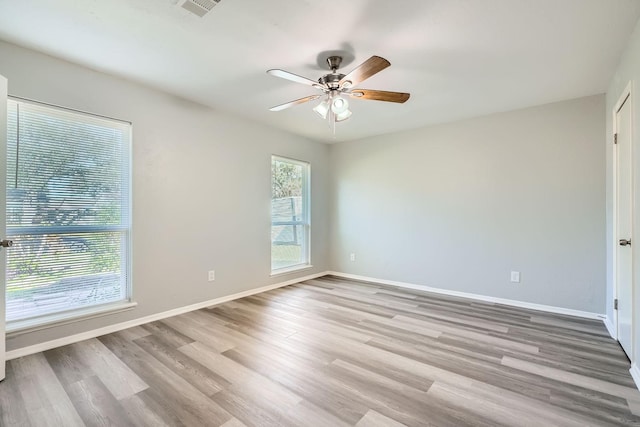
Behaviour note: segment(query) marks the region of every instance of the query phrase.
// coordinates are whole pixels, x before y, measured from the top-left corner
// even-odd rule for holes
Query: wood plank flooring
[[[0,384],[0,426],[7,426],[359,426],[582,426],[640,425],[640,395],[630,376],[628,360],[600,322],[325,276],[317,279],[159,321],[7,362],[7,379]]]

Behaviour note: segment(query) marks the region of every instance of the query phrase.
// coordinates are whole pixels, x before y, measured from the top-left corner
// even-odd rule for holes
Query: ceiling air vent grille
[[[181,6],[188,11],[200,17],[202,17],[211,11],[221,0],[186,0]]]

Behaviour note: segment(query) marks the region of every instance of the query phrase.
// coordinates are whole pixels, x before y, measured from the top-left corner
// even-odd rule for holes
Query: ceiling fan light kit
[[[312,109],[323,119],[328,119],[335,133],[335,123],[344,121],[351,117],[352,112],[349,108],[349,103],[346,97],[351,97],[369,100],[374,100],[398,103],[404,103],[410,98],[410,93],[384,91],[353,88],[363,81],[391,65],[388,60],[378,56],[373,56],[346,75],[337,72],[342,62],[342,56],[328,56],[327,63],[331,72],[321,77],[316,81],[279,69],[272,69],[267,71],[268,74],[281,78],[308,85],[323,92],[321,95],[313,95],[272,107],[270,111],[279,111],[320,98],[322,98],[319,104]]]

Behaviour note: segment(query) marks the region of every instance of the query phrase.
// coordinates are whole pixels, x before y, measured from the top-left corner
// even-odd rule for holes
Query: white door
[[[6,230],[6,174],[7,122],[7,79],[0,75],[0,232],[1,234],[0,239],[4,238]],[[6,253],[5,249],[0,247],[0,380],[5,379],[5,289]]]
[[[632,188],[633,171],[632,167],[631,142],[631,104],[628,94],[615,113],[615,129],[617,141],[616,148],[616,229],[616,277],[616,295],[618,308],[617,319],[617,330],[618,340],[630,359],[632,358],[632,287],[633,274],[632,263],[632,248],[631,244],[633,209]],[[634,241],[633,245],[640,244]]]

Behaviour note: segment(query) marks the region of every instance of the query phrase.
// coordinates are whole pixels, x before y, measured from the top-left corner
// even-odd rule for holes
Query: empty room
[[[640,250],[640,130],[640,0],[270,0],[0,0],[0,247],[0,426],[359,426],[640,426]]]

